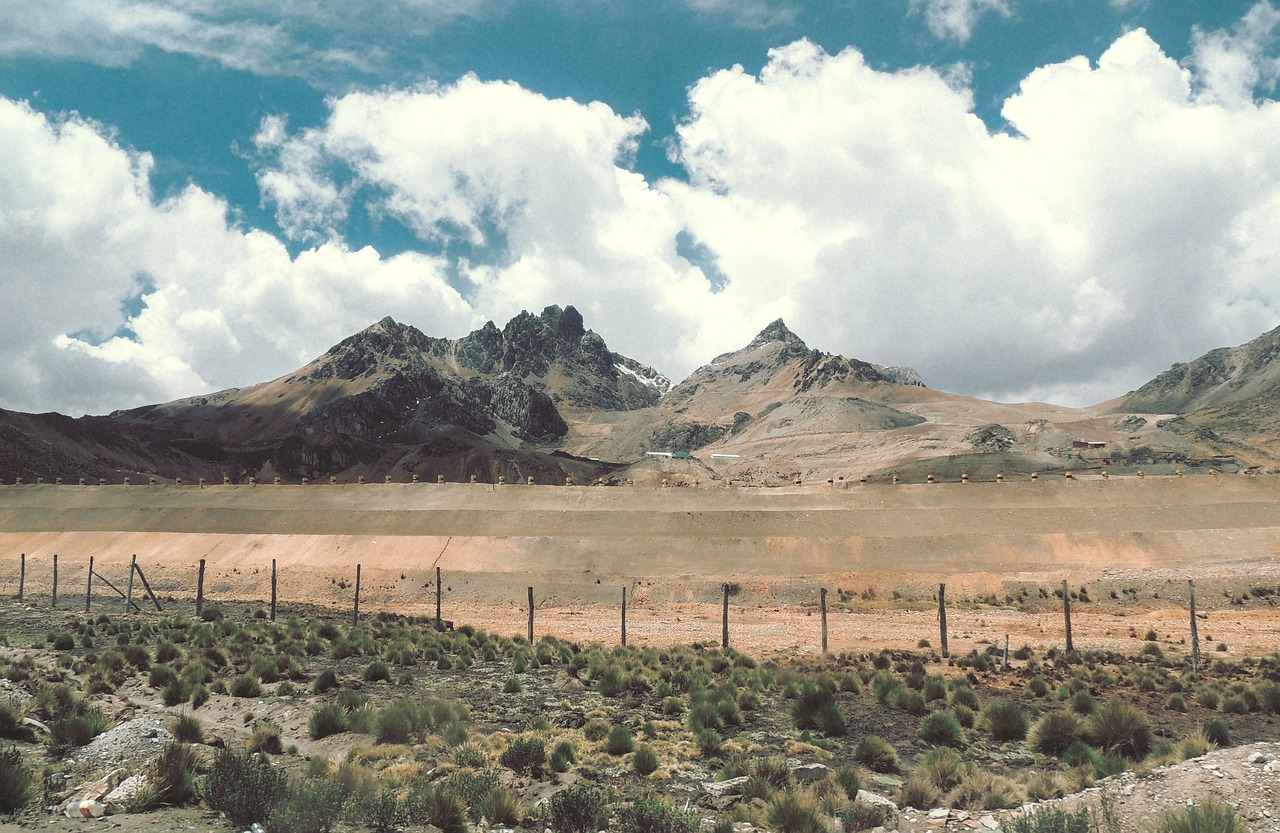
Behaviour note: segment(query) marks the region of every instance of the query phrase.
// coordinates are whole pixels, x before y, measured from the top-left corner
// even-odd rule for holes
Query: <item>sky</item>
[[[883,365],[915,367],[930,387],[989,399],[1087,405],[1120,395],[1212,348],[1243,343],[1280,324],[1280,8],[1268,0],[392,0],[372,4],[310,0],[0,0],[0,408],[98,414],[283,376],[386,315],[444,338],[551,304],[575,305],[612,348],[678,379],[782,317],[811,347]]]

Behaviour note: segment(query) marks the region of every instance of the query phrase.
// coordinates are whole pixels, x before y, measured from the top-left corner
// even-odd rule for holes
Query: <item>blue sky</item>
[[[295,0],[64,0],[43,10],[0,0],[0,246],[11,254],[0,266],[0,408],[96,413],[280,376],[385,314],[447,337],[546,303],[574,304],[613,347],[678,378],[781,316],[812,346],[878,363],[916,366],[931,386],[977,396],[1087,404],[1124,393],[1174,362],[1251,338],[1280,323],[1280,233],[1280,116],[1274,105],[1280,14],[1271,3],[1114,0],[915,0],[800,2],[733,0],[395,0],[375,6]]]

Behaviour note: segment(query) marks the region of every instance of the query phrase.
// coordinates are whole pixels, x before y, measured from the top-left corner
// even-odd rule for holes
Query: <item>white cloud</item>
[[[798,11],[793,5],[773,2],[769,0],[684,0],[688,7],[700,15],[728,21],[732,25],[742,28],[753,29],[762,29],[794,23]]]
[[[1280,24],[1280,12],[1266,0],[1255,4],[1230,31],[1219,30],[1205,31],[1197,27],[1193,32],[1192,42],[1193,50],[1187,62],[1196,69],[1199,83],[1205,96],[1223,104],[1252,102],[1258,87],[1273,92],[1280,73],[1280,60],[1267,52],[1277,44],[1277,28]]]
[[[150,159],[112,144],[97,126],[72,118],[55,124],[23,104],[0,98],[0,251],[7,253],[0,267],[0,400],[5,408],[82,412],[142,404],[231,385],[253,383],[293,369],[343,337],[388,314],[439,332],[463,330],[474,322],[470,310],[444,280],[441,260],[416,253],[383,260],[373,249],[353,251],[330,242],[292,257],[275,237],[228,224],[226,204],[195,187],[158,203],[149,189]],[[142,311],[131,317],[125,304],[141,293]]]
[[[927,27],[936,37],[953,40],[963,43],[969,40],[977,23],[982,16],[989,13],[996,13],[1007,17],[1012,14],[1007,0],[911,0],[910,10],[916,14],[923,13]]]
[[[640,115],[619,115],[602,104],[550,99],[512,83],[478,81],[354,93],[333,99],[326,123],[298,132],[273,116],[258,130],[259,182],[293,240],[309,248],[293,257],[279,239],[229,222],[225,203],[194,187],[161,202],[149,190],[150,159],[112,144],[103,128],[73,118],[55,124],[21,104],[0,100],[0,405],[25,409],[97,410],[262,380],[291,369],[387,313],[438,335],[458,335],[487,317],[502,322],[520,309],[573,303],[611,346],[678,377],[722,350],[737,348],[779,314],[815,347],[875,362],[916,366],[936,388],[1007,398],[1054,396],[1079,404],[1136,386],[1173,362],[1255,337],[1280,317],[1280,105],[1242,93],[1251,78],[1266,79],[1272,20],[1264,3],[1231,32],[1198,34],[1196,58],[1181,67],[1139,29],[1118,39],[1094,63],[1083,56],[1032,71],[1002,109],[1011,132],[992,134],[975,115],[966,77],[954,68],[880,71],[853,49],[831,56],[805,40],[774,50],[758,76],[737,67],[709,74],[689,90],[690,111],[672,147],[689,180],[648,182],[627,167],[648,126]],[[352,251],[341,234],[350,217],[365,210],[403,222],[435,254]],[[678,240],[712,271],[715,283],[677,253]],[[1225,71],[1227,54],[1244,57],[1244,70]]]

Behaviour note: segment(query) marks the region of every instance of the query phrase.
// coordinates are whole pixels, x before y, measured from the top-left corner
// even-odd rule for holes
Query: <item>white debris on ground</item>
[[[87,766],[92,771],[120,767],[133,771],[139,771],[157,757],[166,743],[175,739],[160,720],[152,717],[140,717],[128,721],[100,735],[73,755],[74,762]]]

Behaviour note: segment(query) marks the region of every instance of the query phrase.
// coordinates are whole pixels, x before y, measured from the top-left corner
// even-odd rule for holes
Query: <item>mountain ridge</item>
[[[301,368],[269,382],[81,419],[0,411],[0,477],[118,477],[126,472],[171,478],[406,478],[410,475],[499,480],[650,477],[654,453],[690,455],[685,474],[694,479],[785,480],[847,472],[994,476],[1000,472],[1215,466],[1222,469],[1273,468],[1279,465],[1280,327],[1238,348],[1222,348],[1170,369],[1126,397],[1080,410],[1038,403],[1000,404],[933,390],[911,368],[887,367],[812,349],[779,317],[741,348],[721,354],[676,384],[645,364],[612,351],[573,306],[550,306],[537,314],[523,310],[500,329],[492,320],[458,339],[435,338],[388,316],[345,338]]]

